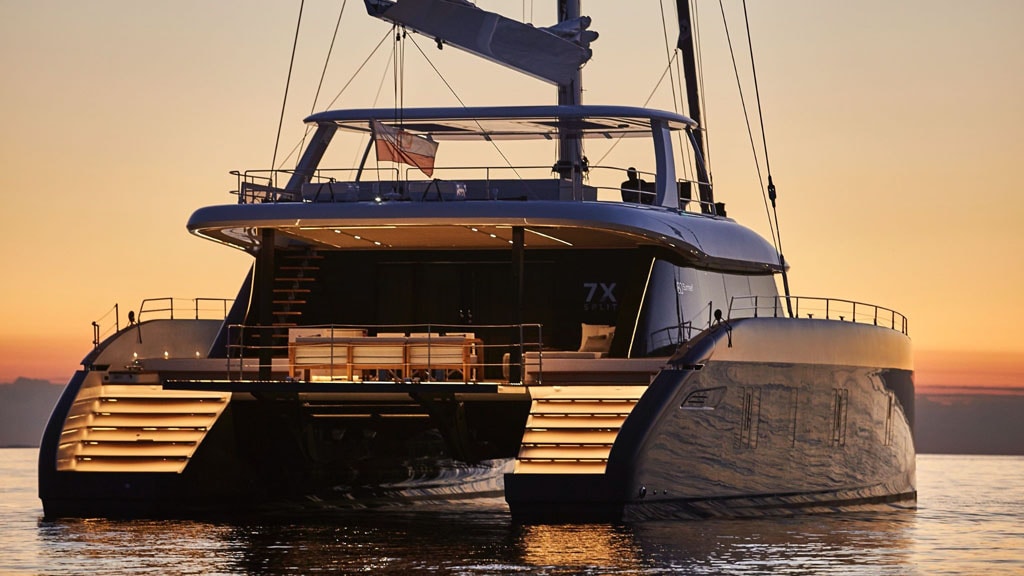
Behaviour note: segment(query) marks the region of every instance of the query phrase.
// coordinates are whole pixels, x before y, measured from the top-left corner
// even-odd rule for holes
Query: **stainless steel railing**
[[[908,321],[904,315],[891,309],[880,306],[844,299],[821,297],[791,296],[744,296],[731,298],[727,318],[790,317],[789,310],[792,309],[792,317],[797,318],[820,319],[859,323],[887,327],[908,336]]]

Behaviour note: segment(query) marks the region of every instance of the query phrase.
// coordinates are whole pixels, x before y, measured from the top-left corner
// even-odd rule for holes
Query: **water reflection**
[[[436,510],[366,510],[326,516],[240,522],[70,521],[40,522],[38,533],[43,562],[49,573],[80,573],[86,566],[93,575],[123,573],[244,574],[370,573],[375,574],[441,573],[486,574],[511,572],[545,574],[655,574],[668,572],[692,574],[902,574],[911,572],[908,530],[913,524],[913,513],[898,513],[875,517],[831,516],[757,520],[656,522],[628,525],[514,525],[503,508],[486,509]]]
[[[520,527],[513,541],[512,553],[517,564],[534,569],[540,569],[549,574],[564,573],[633,573],[641,571],[644,567],[642,552],[635,542],[632,531],[628,527],[596,524],[578,525],[533,525]]]
[[[1024,574],[1024,558],[1020,552],[1024,522],[1024,458],[930,456],[918,458],[920,502],[917,512],[799,517],[775,519],[642,523],[624,526],[598,525],[518,526],[512,523],[502,500],[456,507],[350,511],[334,514],[273,519],[218,521],[129,521],[83,520],[43,521],[35,486],[35,451],[5,450],[0,457],[0,574],[306,574],[329,573],[415,574],[736,574]]]
[[[839,515],[740,520],[719,520],[696,522],[653,522],[633,526],[634,534],[648,562],[658,566],[681,570],[694,574],[899,574],[912,573],[910,531],[914,522],[913,511],[901,511],[873,516]]]

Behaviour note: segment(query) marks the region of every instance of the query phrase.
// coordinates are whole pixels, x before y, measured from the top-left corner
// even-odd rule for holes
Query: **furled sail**
[[[483,10],[464,0],[364,0],[369,14],[429,36],[440,41],[543,80],[559,85],[568,85],[572,81],[575,71],[592,56],[589,43],[597,38],[597,33],[587,29],[591,22],[589,17],[582,17],[557,24],[549,28],[539,28]]]

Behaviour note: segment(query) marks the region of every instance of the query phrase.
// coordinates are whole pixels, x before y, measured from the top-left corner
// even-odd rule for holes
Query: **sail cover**
[[[535,77],[559,85],[570,85],[576,70],[592,56],[589,43],[597,38],[597,33],[589,30],[590,18],[583,17],[548,28],[538,28],[483,10],[464,0],[364,0],[369,15],[403,26],[477,55]]]

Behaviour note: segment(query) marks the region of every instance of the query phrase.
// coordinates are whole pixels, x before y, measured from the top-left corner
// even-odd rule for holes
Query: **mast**
[[[561,178],[572,180],[573,197],[578,198],[582,191],[582,173],[584,169],[582,162],[582,150],[579,134],[574,134],[571,127],[564,121],[560,121],[559,130],[559,154],[556,168]],[[559,83],[557,89],[557,105],[562,106],[577,106],[581,104],[582,98],[582,74],[581,67],[577,67],[567,83]],[[580,18],[581,14],[581,0],[558,0],[558,24]]]
[[[692,32],[691,12],[689,0],[676,0],[679,23],[679,37],[677,43],[677,47],[680,51],[683,64],[685,85],[687,96],[688,115],[699,124],[698,129],[692,132],[696,148],[699,155],[696,164],[700,203],[702,213],[714,213],[714,198],[706,166],[707,156],[706,144],[701,130],[702,124],[701,102],[698,87],[695,54],[695,46],[696,40]]]

